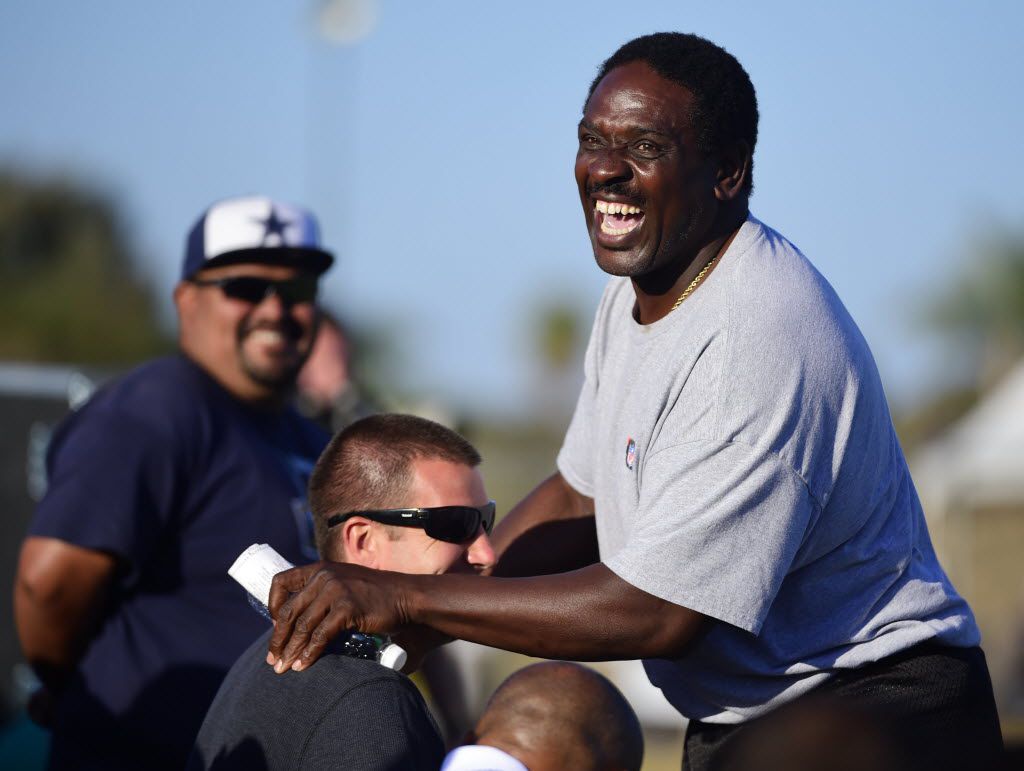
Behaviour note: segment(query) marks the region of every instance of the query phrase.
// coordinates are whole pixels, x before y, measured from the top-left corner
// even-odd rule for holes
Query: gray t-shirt
[[[684,716],[714,723],[736,723],[757,716],[823,682],[832,670],[858,667],[933,637],[955,646],[977,645],[980,636],[969,607],[957,594],[937,562],[869,348],[832,288],[792,244],[751,216],[700,289],[662,320],[642,326],[633,319],[635,296],[629,279],[611,279],[600,302],[585,360],[585,382],[557,464],[561,473],[576,490],[594,499],[601,561],[622,579],[651,594],[721,620],[680,659],[644,661],[649,678]]]

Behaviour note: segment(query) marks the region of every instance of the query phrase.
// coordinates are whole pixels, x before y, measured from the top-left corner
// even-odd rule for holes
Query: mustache
[[[643,196],[627,182],[613,182],[606,184],[596,184],[588,183],[585,189],[587,196],[592,197],[598,197],[602,194],[609,196],[613,196],[629,199],[630,203],[639,206],[645,203]]]

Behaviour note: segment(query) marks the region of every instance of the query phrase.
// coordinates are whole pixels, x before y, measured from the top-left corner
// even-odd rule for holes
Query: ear
[[[344,522],[341,536],[347,562],[370,568],[376,569],[382,557],[383,538],[387,536],[380,527],[375,527],[373,522],[363,517],[353,517]]]
[[[172,294],[173,300],[179,315],[180,316],[194,305],[196,294],[196,285],[185,281],[181,281],[175,286]]]
[[[746,194],[747,180],[750,172],[751,160],[751,151],[749,146],[744,140],[739,140],[719,154],[719,164],[715,189],[715,196],[722,203],[733,201]]]

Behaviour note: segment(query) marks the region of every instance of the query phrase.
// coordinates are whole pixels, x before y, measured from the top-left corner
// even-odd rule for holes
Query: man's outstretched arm
[[[629,584],[600,563],[567,573],[529,578],[486,578],[464,575],[418,576],[371,570],[352,565],[322,562],[277,574],[271,592],[271,609],[276,621],[268,658],[280,672],[294,665],[302,670],[318,658],[328,641],[347,629],[386,633],[414,623],[423,624],[450,636],[533,656],[579,660],[610,660],[678,656],[707,623],[704,615],[653,596]]]
[[[530,576],[519,578],[484,578],[463,575],[415,576],[362,569],[355,566],[324,562],[278,574],[271,589],[270,606],[276,620],[268,658],[281,671],[295,664],[302,669],[317,659],[329,640],[348,629],[391,632],[416,622],[449,636],[537,656],[581,660],[627,659],[676,655],[703,628],[706,617],[635,588],[598,562],[593,501],[577,492],[557,472],[543,482],[503,519],[492,539],[499,557],[496,576]]]

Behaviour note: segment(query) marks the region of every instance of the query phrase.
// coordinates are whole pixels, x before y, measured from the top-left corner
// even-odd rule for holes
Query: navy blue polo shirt
[[[316,559],[305,488],[312,466],[329,437],[290,408],[282,412],[258,411],[237,401],[187,357],[176,356],[150,362],[101,390],[57,430],[48,456],[50,487],[37,509],[30,532],[113,554],[119,565],[108,610],[69,687],[59,702],[52,758],[56,767],[87,766],[90,757],[102,757],[105,764],[155,768],[183,766],[208,706],[230,665],[268,625],[247,603],[243,590],[225,573],[235,558],[252,543],[268,543],[294,564]]]

